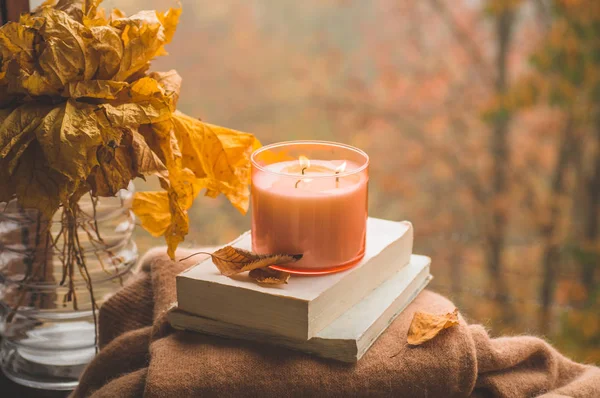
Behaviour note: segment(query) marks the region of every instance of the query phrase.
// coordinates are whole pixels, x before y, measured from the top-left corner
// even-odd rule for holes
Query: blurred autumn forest
[[[492,327],[492,334],[535,333],[543,335],[567,355],[581,361],[600,363],[600,0],[436,0],[410,1],[312,0],[226,0],[214,1],[182,0],[184,12],[169,55],[154,62],[157,70],[177,69],[184,81],[179,107],[187,113],[211,122],[256,134],[263,143],[308,138],[342,141],[364,149],[371,155],[370,216],[413,221],[416,231],[415,252],[433,257],[431,288],[452,298],[468,318]],[[222,244],[249,228],[249,218],[238,214],[222,199],[199,198],[191,212],[192,226],[186,245]],[[119,7],[128,13],[177,5],[171,0],[111,0],[104,3],[107,8]],[[141,232],[137,234],[141,250],[160,243]]]

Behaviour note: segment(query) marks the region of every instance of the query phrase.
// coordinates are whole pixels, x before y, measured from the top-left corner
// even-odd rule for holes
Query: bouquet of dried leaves
[[[78,200],[84,195],[113,196],[137,177],[157,175],[163,191],[137,193],[132,206],[143,227],[154,235],[166,237],[169,255],[174,258],[176,248],[188,231],[188,209],[202,188],[210,198],[222,193],[243,213],[248,208],[249,156],[260,143],[251,135],[208,124],[178,112],[176,108],[182,78],[175,72],[149,72],[150,60],[166,53],[164,47],[173,38],[181,9],[170,9],[166,12],[144,11],[128,17],[116,9],[107,14],[99,5],[102,0],[48,0],[36,10],[0,28],[0,185],[0,203],[16,199],[20,207],[37,209],[43,219],[48,220],[60,209],[63,215],[65,254],[63,271],[68,282],[73,270],[85,271],[85,257],[77,239]],[[92,294],[91,281],[86,281]]]

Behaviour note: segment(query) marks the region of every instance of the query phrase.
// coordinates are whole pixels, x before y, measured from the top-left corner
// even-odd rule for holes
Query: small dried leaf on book
[[[458,324],[458,309],[455,309],[453,312],[442,315],[438,315],[422,312],[416,312],[409,328],[407,339],[408,344],[413,345],[419,345],[432,339],[438,335],[443,330]]]
[[[226,246],[212,253],[212,260],[222,274],[226,276],[231,276],[239,273],[267,267],[273,265],[285,264],[295,262],[302,258],[302,254],[289,255],[287,254],[274,254],[260,255],[243,249]]]
[[[249,272],[249,277],[261,284],[274,285],[283,284],[287,284],[289,279],[291,275],[287,272],[276,270],[267,267],[265,268],[260,268],[254,269]]]

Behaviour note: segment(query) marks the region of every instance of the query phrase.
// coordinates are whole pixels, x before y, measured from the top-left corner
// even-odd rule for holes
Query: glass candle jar
[[[323,274],[345,270],[353,266],[364,256],[365,248],[368,195],[368,154],[358,149],[344,144],[322,141],[293,141],[269,145],[259,149],[252,154],[252,250],[260,254],[282,253],[291,254],[303,254],[303,258],[298,262],[273,268],[299,274]]]

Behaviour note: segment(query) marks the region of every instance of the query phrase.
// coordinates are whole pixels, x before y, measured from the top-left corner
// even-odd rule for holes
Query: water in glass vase
[[[0,352],[1,368],[5,375],[17,383],[36,388],[67,390],[74,388],[83,369],[96,353],[96,335],[91,297],[85,280],[90,279],[97,307],[119,288],[130,274],[137,259],[137,249],[132,237],[135,222],[130,207],[133,194],[131,190],[122,190],[116,197],[92,199],[87,195],[80,200],[76,221],[76,235],[71,235],[78,243],[86,265],[87,272],[77,265],[70,276],[63,267],[71,254],[65,242],[67,227],[60,209],[50,223],[42,221],[37,211],[20,209],[15,201],[0,204],[0,333],[2,337]]]

